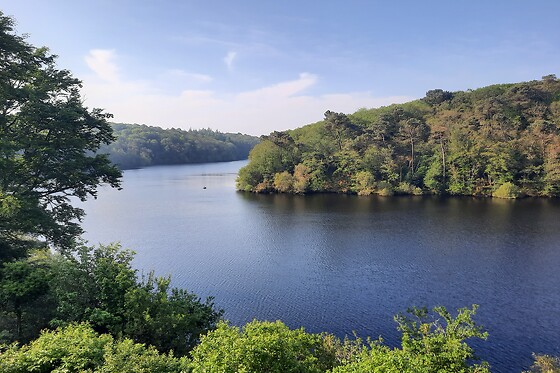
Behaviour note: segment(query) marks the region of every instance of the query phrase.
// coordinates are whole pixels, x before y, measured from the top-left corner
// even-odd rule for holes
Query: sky
[[[554,0],[396,0],[392,1],[316,0],[95,0],[0,0],[0,10],[15,19],[17,34],[29,34],[28,41],[35,46],[47,46],[58,58],[58,68],[69,70],[83,82],[82,97],[86,106],[103,108],[114,115],[114,121],[188,129],[210,128],[218,131],[262,135],[277,130],[292,129],[321,120],[325,111],[351,113],[362,107],[371,108],[422,98],[428,90],[438,88],[452,91],[472,89],[492,84],[540,79],[544,75],[560,73],[560,0]]]

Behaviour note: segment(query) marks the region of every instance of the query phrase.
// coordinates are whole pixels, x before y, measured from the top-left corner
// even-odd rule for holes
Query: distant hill
[[[327,111],[323,121],[285,132],[273,132],[251,151],[249,164],[240,171],[237,184],[238,189],[246,191],[300,193],[323,192],[390,195],[395,194],[436,194],[490,196],[512,198],[523,196],[560,196],[560,82],[555,75],[547,75],[540,80],[511,84],[500,84],[474,90],[450,92],[439,89],[429,90],[424,98],[406,103],[373,109],[361,109],[350,115]]]
[[[240,134],[218,132],[209,129],[195,130],[165,129],[151,126],[134,124],[112,123],[116,141],[100,149],[100,153],[108,153],[110,160],[122,169],[139,168],[144,166],[229,161],[247,159],[250,150],[260,141],[258,137]]]

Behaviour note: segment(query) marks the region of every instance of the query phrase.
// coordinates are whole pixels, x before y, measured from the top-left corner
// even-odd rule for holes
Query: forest
[[[335,193],[392,195],[396,194],[415,195],[429,194],[513,198],[527,196],[560,197],[560,80],[554,75],[546,75],[541,80],[511,84],[499,84],[473,90],[452,92],[436,89],[428,91],[423,99],[374,109],[361,109],[350,115],[328,111],[324,115],[324,120],[290,131],[272,133],[251,151],[249,164],[240,171],[237,183],[238,190],[264,193],[273,192],[301,194],[323,192]]]
[[[115,140],[109,144],[104,144],[100,147],[99,152],[108,154],[111,161],[122,169],[140,168],[146,166],[231,161],[247,159],[250,150],[259,142],[259,138],[238,133],[223,133],[209,129],[194,130],[166,129],[152,126],[133,124],[113,123],[112,127]]]
[[[486,339],[487,333],[473,320],[477,307],[463,308],[452,313],[441,307],[429,310],[415,308],[394,318],[402,335],[400,347],[389,347],[382,340],[340,339],[328,333],[313,334],[301,329],[291,329],[280,321],[254,321],[242,326],[229,325],[211,298],[203,300],[186,290],[172,287],[170,277],[158,277],[150,272],[142,276],[132,265],[134,253],[115,244],[91,248],[81,240],[84,211],[72,203],[96,197],[99,186],[120,188],[122,173],[100,149],[116,140],[108,119],[112,116],[100,109],[85,107],[80,96],[81,83],[69,71],[56,68],[56,57],[45,48],[34,47],[14,31],[14,20],[0,13],[0,372],[19,372],[314,372],[489,372],[488,364],[479,360],[467,342],[473,339]],[[295,164],[293,173],[300,163],[292,149],[304,132],[295,130],[292,135],[274,134],[252,153],[252,168],[265,148],[272,146],[279,151],[281,165]],[[554,175],[550,170],[556,136],[547,121],[539,140],[545,152],[535,163],[536,174],[541,175],[544,191]],[[414,141],[409,163],[401,163],[403,178],[419,174],[425,154],[422,145]],[[560,371],[560,363],[556,357],[535,355],[534,372]],[[335,150],[332,156],[346,151],[351,137],[344,131],[330,133],[330,144]],[[535,85],[557,87],[557,80],[550,78]],[[386,134],[386,143],[397,144],[396,139]],[[285,172],[275,168],[267,177]],[[316,127],[324,128],[322,123],[310,128],[309,139]],[[453,175],[451,161],[445,175]],[[445,157],[452,157],[451,145],[444,145],[450,151]],[[139,132],[159,131],[140,128]],[[364,118],[375,111],[364,111]],[[444,136],[440,141],[453,141]]]

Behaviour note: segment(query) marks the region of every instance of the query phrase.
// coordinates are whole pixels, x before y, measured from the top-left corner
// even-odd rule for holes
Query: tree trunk
[[[16,312],[16,330],[17,340],[19,340],[21,339],[22,331],[22,313],[21,309],[17,308],[15,312]]]
[[[445,152],[443,144],[443,140],[441,138],[440,140],[440,146],[442,154],[442,158],[443,174],[443,180],[445,183],[446,173],[446,169],[445,156]]]
[[[411,173],[413,176],[414,172],[414,141],[412,137],[411,138]]]

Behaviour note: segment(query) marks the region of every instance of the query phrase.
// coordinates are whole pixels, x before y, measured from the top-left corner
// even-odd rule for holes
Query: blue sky
[[[339,1],[276,1],[100,0],[96,1],[48,0],[0,0],[0,10],[16,19],[18,33],[28,33],[31,44],[48,47],[59,56],[58,66],[69,70],[85,83],[82,92],[86,106],[104,108],[115,115],[115,121],[181,128],[211,128],[229,132],[240,132],[258,135],[297,127],[320,120],[326,110],[350,113],[361,107],[375,107],[422,97],[429,89],[464,90],[497,83],[540,79],[543,75],[560,73],[560,1],[556,0]]]

